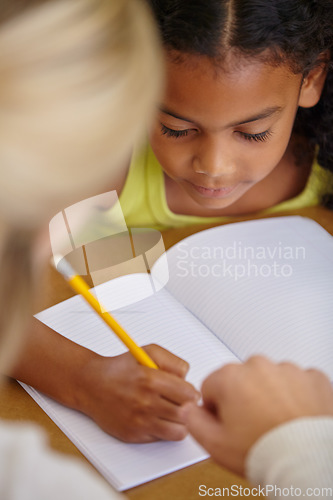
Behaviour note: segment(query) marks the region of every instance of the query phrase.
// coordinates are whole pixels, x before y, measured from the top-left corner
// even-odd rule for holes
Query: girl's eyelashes
[[[270,137],[272,133],[269,129],[261,133],[252,134],[243,132],[237,132],[243,138],[247,141],[262,142],[266,141]],[[165,136],[176,138],[184,137],[188,135],[191,129],[177,130],[172,129],[161,124],[161,129],[162,135],[167,135]]]
[[[161,125],[161,131],[163,135],[166,135],[170,137],[174,137],[176,138],[183,137],[188,135],[189,131],[188,129],[182,130],[177,130],[171,129],[162,124]]]
[[[248,141],[263,142],[267,140],[271,135],[272,134],[271,131],[268,130],[261,133],[251,134],[243,132],[239,132],[244,139]]]

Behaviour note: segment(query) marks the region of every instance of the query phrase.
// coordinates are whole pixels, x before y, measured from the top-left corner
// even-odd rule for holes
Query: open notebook
[[[313,221],[299,217],[284,217],[233,224],[208,230],[189,237],[168,251],[169,280],[164,287],[144,300],[115,311],[114,315],[140,345],[155,342],[187,360],[192,365],[187,379],[199,387],[208,373],[225,363],[239,361],[255,353],[263,353],[275,360],[292,360],[305,367],[315,366],[321,369],[333,379],[333,238]],[[27,386],[23,385],[28,392],[102,474],[108,480],[119,490],[123,490],[189,465],[207,457],[206,452],[189,437],[182,442],[163,442],[148,444],[124,444],[105,434],[86,416],[64,407]],[[123,346],[81,298],[77,296],[37,314],[37,318],[70,339],[106,356],[124,352]],[[99,286],[98,298],[105,303],[146,285],[148,279],[165,281],[164,257],[153,266],[152,277],[138,274],[116,279]]]

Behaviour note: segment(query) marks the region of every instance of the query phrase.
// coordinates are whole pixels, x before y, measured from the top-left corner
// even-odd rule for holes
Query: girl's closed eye
[[[167,135],[168,137],[172,137],[176,138],[183,137],[187,136],[191,129],[177,130],[169,128],[162,124],[161,125],[161,129],[162,135]]]
[[[241,136],[243,138],[247,141],[261,142],[265,142],[267,140],[271,137],[272,133],[270,130],[266,130],[266,131],[259,133],[252,134],[243,132],[238,132]]]

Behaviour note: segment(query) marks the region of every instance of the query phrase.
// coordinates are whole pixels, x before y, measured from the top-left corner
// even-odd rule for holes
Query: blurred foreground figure
[[[47,244],[48,221],[56,212],[68,205],[102,190],[105,184],[116,180],[122,164],[130,153],[130,147],[145,129],[145,121],[150,119],[159,94],[160,80],[159,56],[154,29],[148,13],[141,2],[126,0],[2,0],[0,8],[0,258],[1,271],[0,292],[0,368],[2,373],[10,369],[22,339],[21,334],[31,313],[33,290],[37,283],[42,265],[48,259]],[[0,497],[5,500],[106,499],[119,497],[93,471],[70,459],[49,451],[39,431],[30,425],[24,426],[0,422]],[[153,81],[150,76],[153,71],[156,77]]]

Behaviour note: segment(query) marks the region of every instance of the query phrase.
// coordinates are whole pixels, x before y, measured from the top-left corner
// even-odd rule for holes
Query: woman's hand
[[[245,458],[251,447],[260,436],[279,425],[297,418],[309,416],[333,416],[333,392],[329,379],[317,370],[303,370],[290,363],[275,364],[260,356],[254,356],[243,364],[229,364],[209,376],[202,385],[203,407],[198,407],[192,403],[182,409],[190,432],[218,463],[239,474],[244,475]]]

